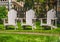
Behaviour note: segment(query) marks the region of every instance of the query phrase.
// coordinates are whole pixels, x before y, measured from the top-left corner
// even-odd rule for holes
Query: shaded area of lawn
[[[32,35],[22,34],[18,35],[20,34],[8,34],[10,35],[6,34],[0,34],[0,42],[60,42],[60,37],[56,36],[46,36],[36,35]]]

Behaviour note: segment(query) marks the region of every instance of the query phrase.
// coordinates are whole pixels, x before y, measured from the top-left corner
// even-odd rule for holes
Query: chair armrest
[[[52,24],[55,22],[55,26],[57,27],[57,19],[59,18],[54,18],[50,20],[53,21]]]
[[[36,20],[38,18],[32,18]]]
[[[46,18],[39,18],[39,19],[41,22],[42,24],[43,20],[48,19]]]
[[[22,21],[26,18],[15,18],[20,21],[21,21],[22,24],[24,22]]]
[[[33,18],[32,21],[35,22],[37,18]]]
[[[36,20],[38,18],[34,18],[31,20]]]
[[[59,18],[52,18],[54,19],[50,19],[53,20],[57,20]]]
[[[39,18],[40,22],[41,20],[41,26],[43,24],[43,20],[46,20],[48,18]]]
[[[15,18],[18,20],[22,20],[26,18],[24,18]]]
[[[6,17],[5,19],[4,17],[3,22],[5,26],[5,23],[8,23],[8,19]]]
[[[48,18],[39,18],[39,20],[43,20]]]
[[[33,18],[32,21],[33,25],[37,26],[36,25],[36,19],[38,18]]]

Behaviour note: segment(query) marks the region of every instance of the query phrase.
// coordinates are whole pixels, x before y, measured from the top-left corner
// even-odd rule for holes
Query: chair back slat
[[[31,9],[27,11],[26,14],[26,24],[31,25],[32,25],[32,19],[34,18],[35,14],[35,12]]]
[[[47,12],[47,24],[50,25],[51,25],[51,19],[54,19],[56,16],[56,11],[53,9],[51,9],[51,10]]]
[[[11,9],[8,13],[8,22],[11,26],[12,23],[12,25],[16,24],[15,21],[15,20],[17,16],[17,12],[16,11],[12,9],[12,11]]]

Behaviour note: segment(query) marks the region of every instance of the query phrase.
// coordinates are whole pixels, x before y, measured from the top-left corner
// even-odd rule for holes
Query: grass
[[[23,30],[20,23],[19,21],[18,24],[17,24],[19,28],[16,30],[10,28],[15,28],[13,26],[9,26],[7,27],[11,29],[5,30],[4,31],[4,27],[3,24],[0,24],[0,32],[4,32],[2,33],[0,33],[0,42],[60,42],[60,37],[58,36],[52,36],[54,35],[48,36],[37,35],[27,34],[10,34],[12,33],[8,34],[4,33],[5,32],[28,32],[41,33],[49,33],[56,34],[60,34],[60,24],[59,24],[57,29],[49,30],[47,30],[41,29],[40,24],[39,22],[36,22],[36,25],[37,29],[35,30]],[[28,26],[27,29],[29,27],[30,28],[32,27]]]
[[[4,25],[2,24],[0,24],[0,31],[4,31],[5,33],[5,31],[10,32],[30,32],[43,33],[49,33],[60,34],[60,24],[58,24],[58,28],[57,29],[49,30],[41,29],[41,27],[39,22],[40,21],[36,22],[36,28],[37,26],[36,30],[32,30],[31,31],[31,27],[29,25],[27,28],[29,27],[30,29],[29,31],[29,29],[27,30],[23,30],[23,28],[21,26],[20,22],[18,22],[17,26],[18,24],[18,29],[16,30],[15,31],[13,26],[8,26],[8,30],[4,30]],[[12,28],[14,29],[11,29]]]
[[[35,35],[31,35],[27,34],[29,35],[25,34],[8,34],[10,35],[6,34],[0,34],[0,42],[60,42],[60,37],[56,36],[47,36]]]

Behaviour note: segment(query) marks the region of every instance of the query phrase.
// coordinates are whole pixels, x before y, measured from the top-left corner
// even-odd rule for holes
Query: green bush
[[[0,19],[5,18],[8,12],[7,11],[6,7],[4,6],[0,6]]]
[[[6,7],[4,6],[0,6],[0,24],[3,24],[3,18],[5,18],[6,17],[8,12],[7,11]]]

